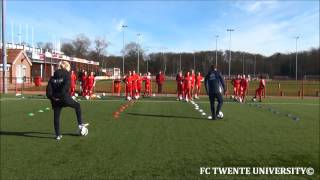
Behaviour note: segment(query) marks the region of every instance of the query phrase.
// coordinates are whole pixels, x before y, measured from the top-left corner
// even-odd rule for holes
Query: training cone
[[[294,122],[295,121],[299,121],[301,119],[298,117],[293,117]]]

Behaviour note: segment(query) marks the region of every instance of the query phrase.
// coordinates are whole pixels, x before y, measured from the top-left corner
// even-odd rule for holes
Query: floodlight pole
[[[195,51],[193,54],[194,58],[193,59],[193,69],[195,72],[195,62],[196,60],[195,55]]]
[[[297,79],[298,75],[298,57],[297,46],[297,42],[300,37],[298,36],[294,37],[296,40],[296,82],[298,78]]]
[[[219,37],[219,35],[216,35],[216,60],[215,64],[217,68],[218,63],[217,62],[217,41]]]
[[[254,59],[255,57],[254,62],[254,78],[256,75],[256,55],[254,55]]]
[[[137,64],[137,73],[139,73],[139,64],[140,52],[139,54],[140,50],[140,46],[139,48],[140,42],[140,38],[141,34],[139,32],[137,35],[138,41],[138,45],[137,49],[138,53]]]
[[[146,64],[147,62],[147,69],[146,67],[147,70],[147,74],[148,72],[148,60],[149,62],[148,58]]]
[[[243,74],[245,74],[244,71],[245,67],[244,69],[244,63],[245,65],[244,60],[244,53],[241,55],[243,55],[242,60],[242,64],[243,68],[242,66]]]
[[[2,49],[2,57],[3,67],[2,65],[3,73],[3,94],[6,94],[7,92],[7,81],[6,77],[7,61],[7,55],[5,41],[5,26],[6,22],[5,13],[5,0],[1,0],[1,4],[2,18]]]
[[[231,64],[231,32],[235,30],[233,29],[227,29],[227,30],[230,34],[229,38],[230,36],[229,41],[229,67],[228,74],[230,79]]]
[[[124,69],[124,64],[125,56],[124,58],[125,54],[125,38],[124,40],[125,34],[125,28],[129,27],[126,25],[122,25],[121,28],[122,26],[123,34],[123,56],[122,60],[123,58],[122,69],[122,74],[124,75],[125,74]]]
[[[179,65],[179,69],[181,72],[181,51],[180,53],[180,58]]]

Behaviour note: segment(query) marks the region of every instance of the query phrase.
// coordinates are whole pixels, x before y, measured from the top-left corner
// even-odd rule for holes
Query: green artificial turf
[[[45,107],[50,107],[49,101],[44,99],[27,97],[22,99],[3,96],[1,102],[1,179],[60,179],[175,179],[319,179],[319,99],[302,100],[298,99],[267,99],[262,103],[250,103],[239,104],[227,100],[223,107],[224,119],[217,121],[208,120],[197,111],[191,103],[177,101],[173,98],[146,98],[129,106],[115,119],[113,113],[128,102],[118,98],[105,98],[104,100],[80,101],[82,108],[84,120],[90,123],[88,136],[84,137],[77,136],[77,126],[74,111],[68,107],[62,111],[61,126],[63,137],[60,141],[54,140],[52,110],[46,111]],[[260,176],[210,175],[200,175],[200,167],[231,167],[314,167],[315,175]],[[206,97],[196,101],[205,112],[209,113],[209,104]],[[286,115],[287,114],[300,118],[296,121]],[[34,112],[34,116],[27,115]],[[44,112],[38,112],[41,108]],[[280,113],[274,113],[270,109]]]

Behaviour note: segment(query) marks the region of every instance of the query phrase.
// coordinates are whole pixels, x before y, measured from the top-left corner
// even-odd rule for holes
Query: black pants
[[[218,114],[221,110],[223,103],[223,95],[219,93],[211,93],[213,94],[209,94],[210,105],[211,109],[212,117],[214,120]],[[218,103],[217,108],[215,112],[215,100],[216,98]]]
[[[52,107],[54,111],[54,128],[56,136],[61,135],[60,130],[60,114],[63,107],[69,107],[74,108],[76,113],[78,125],[79,125],[83,123],[82,119],[81,110],[80,104],[76,101],[71,98],[72,97],[67,97],[66,99],[59,101],[51,101]]]
[[[162,93],[162,84],[159,84],[158,82],[158,93]]]

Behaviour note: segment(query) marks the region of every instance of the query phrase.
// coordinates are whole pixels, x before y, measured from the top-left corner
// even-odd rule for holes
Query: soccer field
[[[88,136],[80,137],[75,133],[77,129],[75,115],[72,109],[67,108],[62,111],[61,126],[63,137],[60,141],[54,140],[52,111],[44,109],[50,107],[49,100],[38,98],[28,98],[22,99],[10,96],[1,98],[1,179],[60,179],[164,179],[319,179],[319,99],[267,99],[262,103],[250,103],[240,104],[233,102],[225,102],[223,107],[224,119],[217,121],[209,121],[197,111],[191,103],[179,102],[172,98],[148,98],[129,104],[122,99],[106,97],[102,100],[80,101],[82,108],[84,120],[90,123]],[[316,173],[312,176],[304,175],[261,175],[241,176],[229,175],[200,175],[200,167],[313,167]],[[207,98],[202,98],[196,102],[206,113],[210,112]],[[114,114],[122,105],[129,105],[120,113],[118,118],[114,118]],[[35,116],[27,116],[31,111]]]

